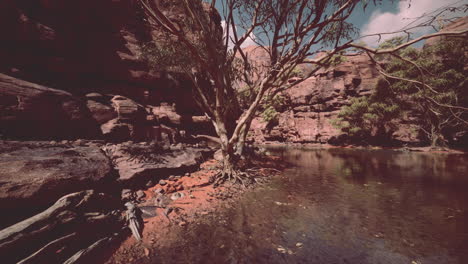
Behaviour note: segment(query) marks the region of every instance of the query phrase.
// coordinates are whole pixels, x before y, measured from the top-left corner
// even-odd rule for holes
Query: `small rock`
[[[296,242],[296,247],[302,247],[303,245],[303,243],[298,242],[297,244]]]
[[[138,200],[140,200],[144,198],[145,196],[146,198],[146,195],[144,191],[140,190],[138,191],[137,191],[136,195]]]
[[[177,193],[173,193],[170,198],[174,201],[179,199],[185,197],[185,194],[180,192],[175,192]]]
[[[164,180],[160,180],[159,183],[161,186],[164,186],[168,183]]]
[[[282,246],[278,246],[277,251],[283,254],[287,252],[287,250],[283,247]]]
[[[174,181],[175,180],[175,176],[173,175],[172,175],[168,177],[169,182],[170,181]]]
[[[384,234],[380,233],[378,233],[374,235],[376,238],[383,238],[384,236]]]
[[[164,190],[162,188],[158,188],[153,191],[155,194],[160,194],[164,193]]]
[[[67,140],[63,140],[62,139],[61,144],[68,144],[68,141]]]
[[[182,227],[187,225],[187,222],[183,221],[181,221],[181,223],[180,221],[178,225]]]
[[[129,189],[123,189],[121,193],[121,199],[124,200],[132,200],[133,196],[133,192]]]
[[[154,186],[154,184],[152,180],[149,180],[146,185],[146,187],[150,188]]]
[[[190,176],[190,173],[185,173],[185,176]]]

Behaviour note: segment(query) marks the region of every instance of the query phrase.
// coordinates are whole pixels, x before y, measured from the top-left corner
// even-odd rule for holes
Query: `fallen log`
[[[96,257],[94,253],[101,250],[106,246],[108,245],[118,237],[115,236],[113,237],[106,237],[101,239],[97,241],[87,248],[81,250],[76,253],[62,264],[81,264],[79,263],[86,264],[91,263],[91,259],[92,260]]]
[[[65,259],[85,245],[88,245],[97,239],[122,228],[124,221],[118,211],[111,211],[116,208],[117,201],[114,205],[114,199],[106,195],[97,193],[93,191],[85,191],[71,194],[61,198],[53,205],[43,212],[21,222],[0,231],[0,259],[5,260],[9,260],[5,263],[21,261],[28,263],[56,263],[60,263]],[[51,251],[57,247],[60,252],[62,244],[66,250],[59,256],[55,256],[62,261],[46,261],[47,252]],[[78,232],[73,239],[73,243],[69,243],[72,238],[66,234]],[[29,261],[34,258],[34,262]],[[67,256],[62,256],[66,254],[70,254]]]
[[[65,244],[72,240],[77,238],[76,237],[77,233],[74,233],[67,235],[57,239],[49,243],[45,246],[33,254],[17,263],[18,264],[40,264],[44,263],[44,264],[52,262],[53,257],[54,259],[54,254],[55,254],[63,248],[64,244]]]

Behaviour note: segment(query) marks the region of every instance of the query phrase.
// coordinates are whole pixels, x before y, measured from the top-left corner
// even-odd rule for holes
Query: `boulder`
[[[99,102],[94,100],[88,100],[87,103],[87,107],[91,113],[94,120],[100,125],[101,125],[117,117],[117,114],[113,107],[110,106]]]
[[[28,82],[0,73],[0,133],[8,137],[17,137],[41,139],[46,138],[84,138],[99,137],[99,128],[97,123],[92,117],[84,101],[67,92]]]
[[[138,188],[143,186],[150,180],[157,182],[170,175],[183,173],[189,171],[197,169],[199,165],[203,161],[203,157],[212,152],[207,149],[188,147],[181,149],[171,149],[162,147],[156,144],[145,145],[137,144],[127,144],[122,144],[107,146],[103,148],[107,155],[111,158],[114,165],[119,174],[119,182],[130,188]]]
[[[123,96],[117,95],[110,100],[113,110],[107,111],[103,109],[103,105],[98,105],[98,103],[93,103],[93,105],[100,108],[102,112],[96,110],[92,115],[97,116],[103,121],[107,121],[101,125],[101,130],[104,137],[107,141],[120,142],[130,140],[142,140],[147,139],[147,133],[149,129],[149,122],[147,119],[147,115],[146,110],[143,106],[128,98]],[[107,118],[113,117],[113,113],[117,113],[117,117],[108,121]]]
[[[106,140],[114,142],[118,142],[127,141],[131,139],[132,137],[132,130],[133,126],[129,124],[123,123],[121,123],[118,118],[110,120],[106,123],[101,125],[101,130],[103,135]]]
[[[162,103],[161,106],[154,107],[152,108],[152,112],[159,122],[168,125],[174,125],[178,126],[181,125],[182,121],[182,117],[176,111],[176,110],[175,106],[167,104],[168,103]]]
[[[21,208],[33,208],[49,205],[63,195],[70,193],[87,189],[101,188],[107,183],[113,180],[113,175],[110,161],[98,147],[73,147],[69,145],[57,144],[51,145],[44,142],[5,142],[0,144],[0,210],[10,209],[21,210]]]
[[[131,122],[133,122],[133,120],[142,120],[146,118],[146,110],[142,107],[144,106],[140,105],[131,99],[128,98],[123,96],[117,95],[112,98],[111,101],[113,107],[117,113],[120,120],[125,120]]]

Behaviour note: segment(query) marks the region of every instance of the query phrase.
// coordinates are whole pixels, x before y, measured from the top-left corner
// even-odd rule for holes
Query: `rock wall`
[[[302,83],[281,94],[284,98],[284,104],[279,113],[277,122],[266,123],[262,117],[257,117],[253,122],[250,133],[250,139],[259,142],[277,141],[282,142],[309,143],[336,143],[341,131],[333,126],[331,121],[336,118],[342,107],[350,104],[352,98],[371,94],[380,76],[376,68],[366,55],[348,56],[344,62],[334,67],[319,72],[318,76],[307,79]],[[407,113],[398,122],[398,130],[393,134],[393,138],[401,142],[410,143],[419,143],[417,131],[414,120],[417,116]],[[468,17],[462,17],[445,26],[441,31],[460,31],[468,28]],[[251,53],[253,60],[267,60],[268,58],[261,50],[250,47],[247,51]],[[432,45],[440,41],[441,37],[428,39],[424,45]],[[302,71],[307,74],[307,68],[302,67]],[[460,138],[466,136],[460,134]]]
[[[148,127],[155,125],[152,113],[152,107],[175,106],[165,112],[176,112],[185,122],[171,123],[173,129],[183,130],[191,125],[192,116],[204,115],[197,108],[192,96],[190,83],[182,74],[150,70],[140,57],[142,46],[150,41],[159,41],[162,33],[150,25],[146,16],[136,0],[65,1],[61,0],[6,0],[0,2],[0,75],[0,133],[7,137],[36,138],[108,138],[112,140],[136,140],[145,139],[149,136]],[[29,88],[36,86],[57,91],[67,91],[66,97],[73,97],[73,103],[65,102],[50,102],[50,96],[40,96]],[[34,98],[35,104],[24,110],[18,103],[26,97],[22,94],[12,93],[12,88],[17,89],[25,85],[29,87],[27,98]],[[75,114],[74,119],[86,120],[86,125],[67,122],[69,111]],[[185,18],[174,8],[170,14],[171,19],[178,20]],[[177,4],[178,0],[162,1],[154,1],[165,6],[172,4]],[[70,108],[65,114],[57,104]],[[124,112],[131,112],[132,118],[120,116]],[[127,107],[138,107],[132,110]]]
[[[332,138],[340,134],[339,130],[333,127],[331,123],[332,119],[336,117],[342,107],[350,104],[350,99],[354,97],[362,96],[371,94],[373,88],[377,81],[379,76],[378,72],[366,55],[346,57],[346,61],[339,65],[319,72],[318,76],[309,78],[300,84],[291,88],[281,95],[284,97],[284,106],[278,117],[278,122],[269,124],[260,117],[256,118],[253,122],[250,134],[256,142],[274,141],[303,143],[312,142],[327,142]]]

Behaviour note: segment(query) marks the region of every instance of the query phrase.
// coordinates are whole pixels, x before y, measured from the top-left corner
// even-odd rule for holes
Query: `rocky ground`
[[[158,250],[165,247],[167,242],[175,239],[172,234],[174,229],[184,229],[203,220],[204,216],[212,214],[226,206],[231,206],[242,193],[250,188],[255,187],[256,183],[245,188],[227,183],[216,187],[209,180],[218,172],[219,162],[215,160],[208,160],[201,165],[201,170],[181,177],[171,177],[146,190],[142,196],[140,205],[143,209],[143,213],[147,215],[144,220],[143,239],[138,241],[132,236],[127,238],[118,248],[115,252],[109,253],[110,257],[106,263],[150,263],[158,254]],[[279,158],[270,156],[266,159],[255,161],[255,167],[262,167],[251,172],[256,177],[257,183],[263,182],[279,171],[275,168],[280,168],[277,162]]]
[[[138,142],[108,143],[98,140],[80,140],[72,141],[64,140],[59,142],[55,141],[0,141],[0,207],[2,214],[0,236],[0,257],[8,263],[14,263],[23,259],[27,263],[38,263],[50,257],[51,251],[57,251],[50,263],[61,263],[70,258],[81,258],[80,249],[94,251],[111,241],[119,240],[122,228],[126,228],[123,212],[125,202],[129,201],[136,202],[146,196],[143,190],[160,182],[182,176],[199,169],[199,165],[212,155],[213,150],[196,144],[164,144],[152,142]],[[181,190],[180,186],[167,192]],[[25,246],[29,250],[20,250]]]
[[[212,183],[213,176],[219,172],[219,162],[211,158],[215,150],[208,147],[201,142],[196,144],[167,144],[151,142],[137,142],[107,143],[101,140],[64,140],[60,141],[0,141],[0,208],[3,214],[0,224],[0,257],[8,263],[41,263],[46,260],[50,263],[99,263],[105,259],[96,260],[94,256],[106,257],[102,251],[112,251],[112,246],[122,244],[112,257],[109,263],[118,263],[143,256],[147,258],[158,246],[153,242],[164,243],[164,237],[169,236],[172,226],[183,227],[195,221],[200,217],[214,212],[226,200],[232,201],[245,190],[239,186],[227,184],[215,187]],[[129,220],[125,208],[127,202],[136,205],[145,220],[142,233],[143,240],[137,243],[128,230]],[[276,172],[274,158],[256,160],[251,166],[261,168],[249,171],[260,182]]]

